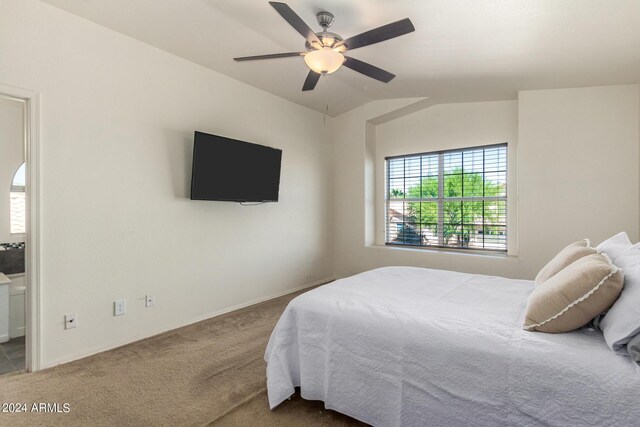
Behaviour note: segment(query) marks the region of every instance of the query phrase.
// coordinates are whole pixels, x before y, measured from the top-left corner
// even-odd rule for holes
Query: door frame
[[[41,269],[40,236],[41,225],[40,220],[40,172],[41,168],[40,157],[40,93],[30,90],[7,85],[0,83],[0,95],[20,101],[25,102],[24,123],[24,145],[26,169],[26,199],[27,205],[25,249],[25,276],[26,280],[25,301],[25,335],[26,351],[25,368],[29,373],[41,369],[41,297],[40,273]]]

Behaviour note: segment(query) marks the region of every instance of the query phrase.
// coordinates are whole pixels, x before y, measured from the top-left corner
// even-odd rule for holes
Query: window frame
[[[504,141],[499,143],[458,148],[388,156],[384,157],[384,204],[385,208],[384,223],[384,246],[401,248],[434,250],[458,250],[485,253],[509,254],[509,194],[508,190],[509,172],[509,143]],[[504,202],[504,222],[498,226],[504,227],[504,248],[493,248],[445,245],[443,232],[439,230],[437,234],[438,241],[437,245],[399,243],[390,241],[390,219],[389,215],[390,203],[394,201],[401,201],[405,203],[437,203],[437,229],[442,231],[445,225],[444,218],[445,211],[444,204],[448,202]],[[461,153],[482,150],[483,155],[482,168],[483,182],[483,194],[485,189],[485,173],[504,173],[504,196],[473,196],[445,197],[445,166],[444,162],[445,154],[452,153]],[[391,198],[391,179],[389,169],[389,160],[412,158],[420,158],[424,156],[437,156],[438,160],[438,196],[434,198]],[[485,150],[493,148],[504,148],[504,159],[505,165],[504,170],[486,172]],[[422,159],[421,162],[420,183],[423,179],[434,175],[422,175]],[[405,169],[402,176],[406,183],[407,178]],[[462,176],[464,189],[464,177],[465,173],[463,168]],[[461,218],[461,227],[465,225]],[[483,220],[483,228],[487,225]],[[479,172],[467,172],[470,174]]]

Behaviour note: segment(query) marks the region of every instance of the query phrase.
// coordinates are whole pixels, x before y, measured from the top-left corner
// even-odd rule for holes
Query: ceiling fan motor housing
[[[310,51],[320,49],[326,47],[342,52],[346,50],[346,47],[343,43],[343,39],[340,35],[330,32],[325,31],[321,32],[315,33],[318,38],[323,44],[319,46],[317,42],[309,43],[308,40],[305,44],[307,50]]]

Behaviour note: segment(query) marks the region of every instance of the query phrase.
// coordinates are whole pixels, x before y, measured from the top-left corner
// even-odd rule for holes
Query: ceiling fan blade
[[[322,43],[310,27],[285,3],[277,2],[269,2],[274,9],[298,32],[310,43],[315,42],[322,45]]]
[[[343,43],[347,46],[347,50],[351,50],[377,43],[415,31],[415,28],[409,18],[405,18],[405,19],[388,24],[365,32],[347,39]]]
[[[387,83],[395,77],[395,75],[384,70],[362,61],[350,57],[346,57],[345,61],[343,65],[353,70],[363,74],[374,79]]]
[[[305,91],[313,90],[315,87],[321,75],[321,74],[315,72],[310,70],[304,83],[303,86],[302,90]]]
[[[289,57],[302,56],[306,53],[300,52],[289,52],[287,53],[281,53],[262,55],[253,56],[239,57],[233,59],[236,61],[241,61],[256,60],[269,59]]]

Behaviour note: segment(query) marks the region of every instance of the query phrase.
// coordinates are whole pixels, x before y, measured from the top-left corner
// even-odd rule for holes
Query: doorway
[[[33,371],[39,369],[39,322],[40,314],[39,299],[38,210],[38,115],[39,98],[37,93],[0,84],[0,363],[0,375],[22,371]]]

